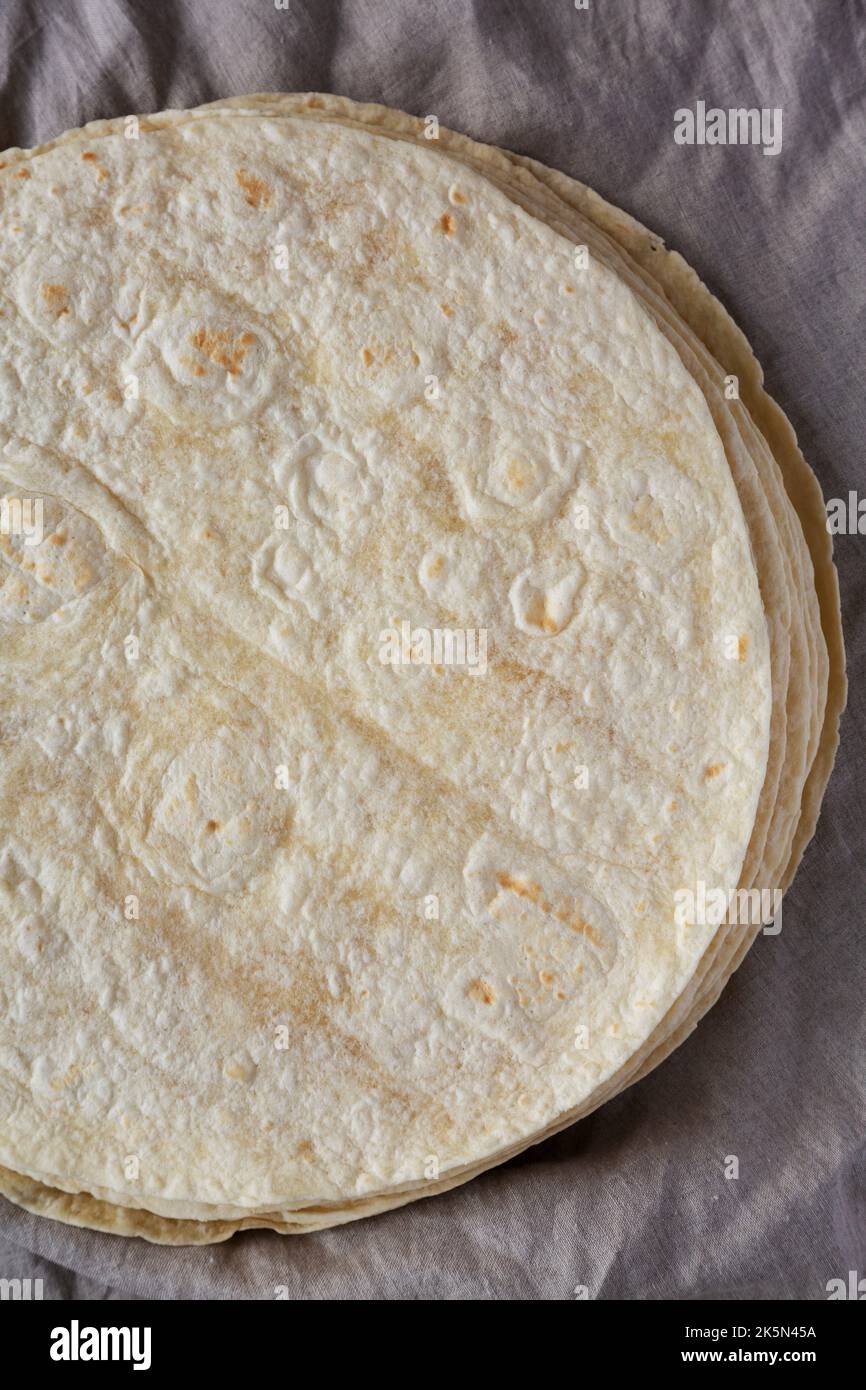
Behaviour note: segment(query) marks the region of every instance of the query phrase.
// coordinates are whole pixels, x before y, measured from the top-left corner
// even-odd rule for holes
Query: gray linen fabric
[[[271,0],[6,0],[0,11],[0,146],[33,144],[97,117],[178,107],[245,92],[316,89],[387,103],[539,158],[586,181],[659,233],[694,265],[745,329],[829,496],[866,495],[866,192],[866,10],[855,0],[591,0],[585,12],[566,0],[292,0],[283,11]],[[570,1299],[580,1285],[594,1298],[824,1298],[827,1279],[866,1269],[864,872],[863,693],[866,536],[842,535],[837,545],[853,687],[841,754],[817,834],[788,898],[781,935],[760,940],[712,1013],[664,1067],[590,1118],[462,1190],[365,1223],[300,1239],[248,1233],[212,1248],[169,1250],[47,1223],[0,1202],[0,1277],[43,1277],[45,1297],[272,1298],[280,1285],[296,1298]],[[783,146],[775,157],[755,147],[677,145],[673,111],[702,99],[711,107],[783,107]],[[725,1156],[739,1156],[740,1179],[725,1181]]]

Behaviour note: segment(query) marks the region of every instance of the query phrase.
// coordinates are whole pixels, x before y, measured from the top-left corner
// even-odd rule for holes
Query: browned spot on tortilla
[[[506,470],[506,477],[511,487],[518,492],[524,490],[534,479],[534,473],[531,468],[527,468],[524,462],[518,458],[510,458]]]
[[[52,1089],[57,1090],[65,1089],[74,1083],[80,1075],[82,1069],[81,1064],[77,1062],[73,1062],[65,1072],[61,1076],[52,1078],[50,1085]]]
[[[576,911],[566,903],[562,908],[555,913],[556,918],[573,931],[585,937],[599,948],[604,944],[597,930]]]
[[[247,204],[256,209],[270,206],[271,200],[271,190],[268,183],[242,168],[236,171],[236,179],[238,183],[245,192]]]
[[[515,878],[506,873],[499,873],[496,878],[499,886],[533,902],[537,902],[541,894],[541,887],[536,883]]]
[[[76,592],[84,592],[96,578],[96,572],[90,564],[85,560],[81,559],[75,566],[72,573],[72,583],[73,587]]]
[[[551,635],[557,634],[560,630],[559,624],[549,610],[547,604],[547,597],[536,593],[531,599],[526,609],[526,620],[534,626]]]
[[[439,229],[446,235],[453,236],[456,230],[456,223],[455,219],[451,214],[446,212],[441,215],[439,222]]]
[[[739,637],[738,646],[738,660],[742,662],[746,659],[749,641],[748,636],[744,635]]]
[[[29,179],[31,176],[30,171],[26,169],[22,169],[16,172],[16,178]]]
[[[68,290],[62,284],[56,283],[43,282],[41,286],[42,297],[49,310],[53,312],[56,318],[69,314]]]
[[[212,819],[207,822],[206,827],[207,832],[214,832],[219,829],[219,822]]]
[[[636,501],[628,519],[630,529],[647,538],[657,545],[664,545],[671,539],[671,532],[665,522],[661,506],[654,497],[644,495]]]
[[[247,332],[239,336],[233,336],[229,330],[219,330],[209,331],[204,328],[199,328],[191,339],[194,347],[216,364],[224,368],[229,375],[235,376],[239,375],[249,347],[255,340],[253,335]]]
[[[506,873],[501,873],[496,877],[500,886],[540,906],[541,910],[547,913],[551,912],[551,904],[542,898],[540,886],[532,881],[517,879]],[[566,901],[553,912],[554,917],[573,931],[585,937],[600,947],[603,943],[597,930],[589,923]]]
[[[453,317],[453,310],[449,304],[445,303],[441,303],[439,307],[443,313],[447,317]]]
[[[466,996],[478,1002],[489,1006],[495,1001],[495,993],[491,985],[478,977],[470,983],[466,990]]]
[[[456,187],[452,187],[449,193],[449,197],[451,202],[456,205],[465,204],[467,200],[464,194]]]
[[[307,108],[316,109],[324,109],[324,103],[319,97],[312,96],[307,99],[305,104]]]
[[[86,151],[81,154],[81,159],[85,161],[95,161],[97,157],[95,153],[91,151]]]
[[[444,564],[444,556],[438,555],[430,561],[427,567],[427,573],[428,577],[433,578],[437,577],[442,571]]]
[[[704,779],[708,781],[713,779],[719,775],[722,772],[725,765],[722,763],[715,763],[707,766],[704,773]]]
[[[241,1081],[250,1081],[254,1073],[247,1064],[242,1061],[238,1061],[230,1060],[225,1063],[223,1069],[223,1074],[227,1079]]]
[[[362,357],[365,367],[371,367],[373,360],[373,354],[369,349],[365,347],[362,352]]]
[[[420,365],[420,357],[418,353],[413,348],[412,353],[412,357],[414,365],[416,366]]]
[[[563,291],[568,294],[574,294],[576,289],[571,285],[563,285]]]

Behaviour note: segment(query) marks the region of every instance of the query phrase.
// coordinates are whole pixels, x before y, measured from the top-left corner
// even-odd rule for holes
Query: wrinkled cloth
[[[537,158],[582,179],[658,233],[695,267],[745,330],[829,497],[866,496],[866,266],[863,152],[866,147],[866,9],[854,0],[590,0],[586,11],[567,0],[291,0],[284,11],[269,0],[41,0],[6,0],[0,11],[0,145],[32,145],[94,118],[179,107],[250,92],[316,89],[395,106]],[[814,841],[786,900],[781,934],[761,937],[711,1013],[664,1066],[594,1115],[460,1190],[369,1221],[299,1239],[247,1232],[218,1247],[172,1249],[65,1227],[0,1203],[0,1276],[42,1278],[46,1298],[274,1298],[281,1288],[303,1299],[571,1299],[579,1288],[602,1299],[825,1298],[828,1279],[866,1272],[864,867],[863,694],[866,535],[841,535],[837,543],[852,686],[842,748]],[[750,146],[681,145],[674,141],[674,113],[703,99],[709,107],[783,108],[783,145],[775,157]],[[724,1177],[730,1156],[739,1159],[739,1178]]]

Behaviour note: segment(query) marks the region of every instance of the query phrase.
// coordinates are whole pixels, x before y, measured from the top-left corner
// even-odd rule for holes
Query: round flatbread
[[[245,1224],[312,1230],[452,1186],[583,1113],[654,1063],[694,1024],[755,932],[681,920],[682,893],[700,886],[784,886],[811,830],[831,760],[844,684],[830,547],[814,521],[821,497],[724,312],[658,243],[570,180],[443,131],[434,145],[412,118],[331,98],[253,98],[130,124],[104,122],[7,161],[1,180],[10,311],[4,319],[3,491],[43,502],[43,535],[4,535],[2,712],[11,752],[2,777],[2,971],[17,993],[4,1025],[0,1186],[17,1201],[72,1221],[169,1240],[219,1240]],[[723,390],[731,370],[749,387],[732,403]]]

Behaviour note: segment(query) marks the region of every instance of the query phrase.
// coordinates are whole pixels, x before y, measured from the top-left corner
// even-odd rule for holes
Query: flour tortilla
[[[815,741],[815,734],[812,734],[812,742]],[[813,649],[815,649],[815,642],[813,642]],[[815,663],[813,663],[813,669],[815,669]],[[814,719],[812,722],[814,725],[816,722]],[[817,702],[817,695],[816,697],[816,704]]]

